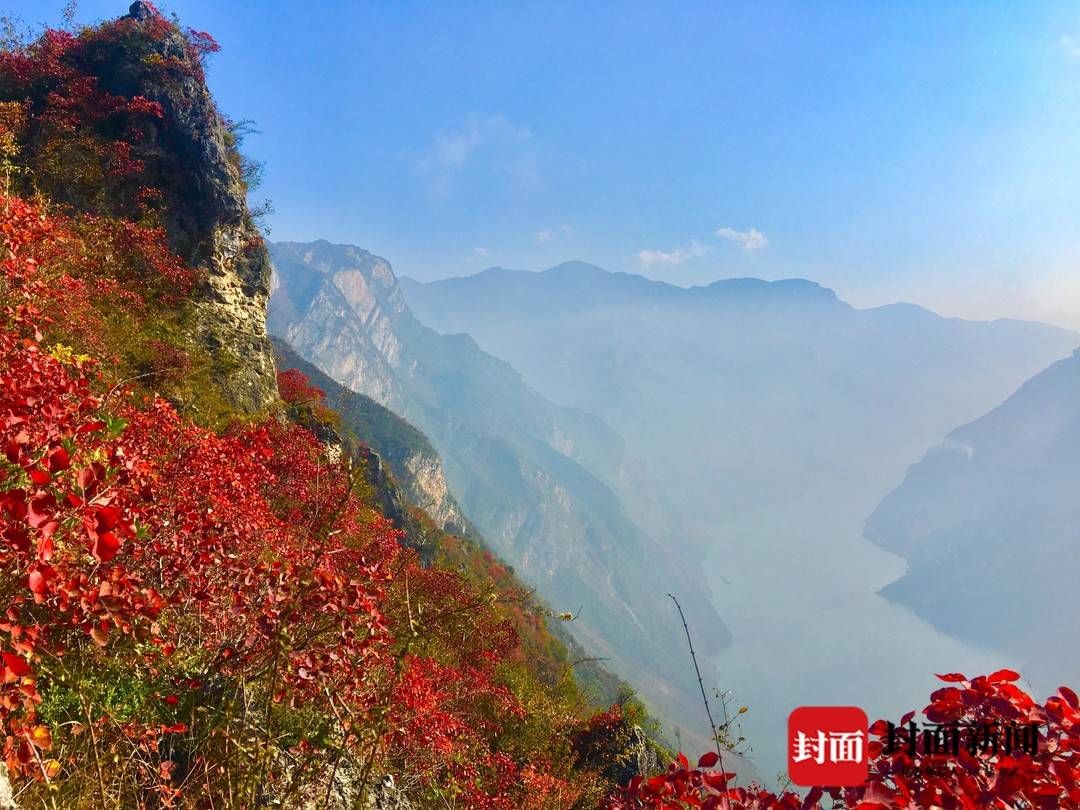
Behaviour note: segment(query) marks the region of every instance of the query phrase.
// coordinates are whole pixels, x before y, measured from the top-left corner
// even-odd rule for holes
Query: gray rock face
[[[625,756],[616,762],[620,770],[617,775],[617,784],[626,784],[636,776],[650,775],[659,771],[661,767],[655,745],[650,741],[641,727],[634,725],[630,731],[630,739],[625,751]]]
[[[338,768],[328,796],[329,802],[308,805],[313,810],[317,807],[321,810],[389,810],[413,810],[414,806],[398,786],[392,776],[386,775],[368,790],[366,798],[358,796],[354,781],[352,769]]]
[[[142,21],[153,18],[153,11],[141,0],[137,0],[130,5],[128,16],[136,20]]]
[[[408,480],[411,498],[416,504],[425,510],[440,527],[463,526],[465,522],[459,508],[450,493],[439,457],[416,452],[411,455],[404,466],[409,472]]]
[[[367,806],[372,810],[412,810],[413,806],[396,784],[392,776],[388,775],[373,789],[369,797]]]

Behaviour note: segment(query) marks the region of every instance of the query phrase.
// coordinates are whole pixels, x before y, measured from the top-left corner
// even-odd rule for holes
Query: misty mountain
[[[688,289],[574,262],[539,273],[492,269],[470,277],[425,283],[402,279],[402,289],[418,319],[446,334],[468,333],[484,349],[509,362],[549,401],[595,413],[626,439],[625,460],[612,486],[636,524],[702,572],[734,641],[711,658],[720,676],[706,685],[733,690],[752,710],[743,718],[744,734],[763,742],[754,754],[763,773],[782,767],[786,753],[776,733],[794,705],[860,705],[880,717],[903,711],[926,676],[925,660],[949,662],[958,670],[980,671],[1014,662],[1002,654],[948,637],[878,591],[903,574],[905,562],[862,537],[867,516],[902,480],[906,469],[950,431],[997,406],[1028,378],[1072,352],[1080,336],[1046,325],[1009,321],[982,323],[945,318],[909,303],[859,310],[812,281],[733,279]],[[691,614],[691,627],[708,633],[708,623]]]
[[[301,356],[341,384],[372,399],[416,425],[428,436],[445,463],[447,481],[467,517],[499,554],[510,562],[556,610],[580,613],[572,628],[593,654],[612,658],[614,668],[627,676],[658,709],[686,724],[699,720],[694,688],[667,591],[680,592],[704,628],[698,643],[713,652],[729,641],[728,631],[708,600],[708,587],[694,571],[632,521],[610,483],[623,479],[627,465],[622,438],[601,420],[581,409],[556,406],[527,385],[510,364],[481,350],[469,335],[440,335],[412,316],[388,262],[360,249],[321,241],[309,244],[279,243],[270,246],[276,274],[267,325]]]
[[[1072,612],[1050,609],[1057,599],[1073,590],[1080,565],[1080,500],[1076,487],[1080,474],[1080,350],[1027,381],[1013,396],[981,418],[958,429],[910,469],[902,485],[887,496],[866,524],[867,538],[907,559],[908,573],[885,589],[885,595],[910,606],[928,621],[952,633],[987,644],[1009,646],[1044,670],[1050,661],[1075,668],[1080,660],[1076,650],[1080,635]]]
[[[736,547],[754,545],[762,529],[774,534],[786,525],[825,520],[838,530],[857,528],[885,493],[899,482],[905,468],[949,430],[996,405],[1026,378],[1073,350],[1080,338],[1066,330],[1023,322],[976,323],[942,317],[906,303],[860,311],[813,282],[733,279],[688,289],[572,262],[541,273],[492,269],[474,276],[422,284],[405,278],[403,288],[414,312],[426,324],[444,333],[468,333],[479,345],[511,363],[539,391],[554,402],[596,413],[628,440],[629,455],[649,461],[630,469],[649,472],[649,483],[628,474],[621,482],[622,493],[656,489],[656,499],[627,498],[640,522],[655,533],[675,530],[703,551],[725,541]]]

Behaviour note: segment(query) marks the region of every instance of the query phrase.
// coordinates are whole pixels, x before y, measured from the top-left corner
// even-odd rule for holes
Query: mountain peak
[[[560,263],[542,272],[546,274],[559,275],[579,274],[602,275],[607,276],[614,275],[612,272],[593,264],[579,260],[571,260]]]
[[[700,289],[712,294],[747,296],[766,296],[791,300],[810,300],[830,302],[836,302],[840,300],[834,290],[811,280],[800,278],[793,278],[770,281],[753,277],[742,277],[718,280]]]

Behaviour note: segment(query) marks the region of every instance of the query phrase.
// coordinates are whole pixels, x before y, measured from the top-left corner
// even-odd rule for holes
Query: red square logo
[[[855,707],[799,707],[790,714],[788,725],[788,774],[793,783],[800,786],[844,787],[864,784],[868,778],[868,717],[862,709]]]

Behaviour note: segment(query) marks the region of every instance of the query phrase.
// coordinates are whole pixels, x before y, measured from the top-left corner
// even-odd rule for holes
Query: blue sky
[[[213,58],[210,80],[223,110],[234,118],[253,118],[262,133],[248,138],[247,151],[268,164],[260,196],[273,200],[272,238],[350,241],[389,258],[399,273],[425,279],[470,273],[493,264],[536,270],[573,258],[688,285],[731,276],[812,277],[860,306],[905,299],[967,317],[1037,317],[1080,328],[1080,6],[1073,2],[1013,3],[528,2],[235,2],[177,0],[159,5],[218,38],[224,50]],[[20,1],[0,5],[30,22],[58,20],[62,2]],[[83,1],[77,19],[85,22],[124,12],[126,3]]]

